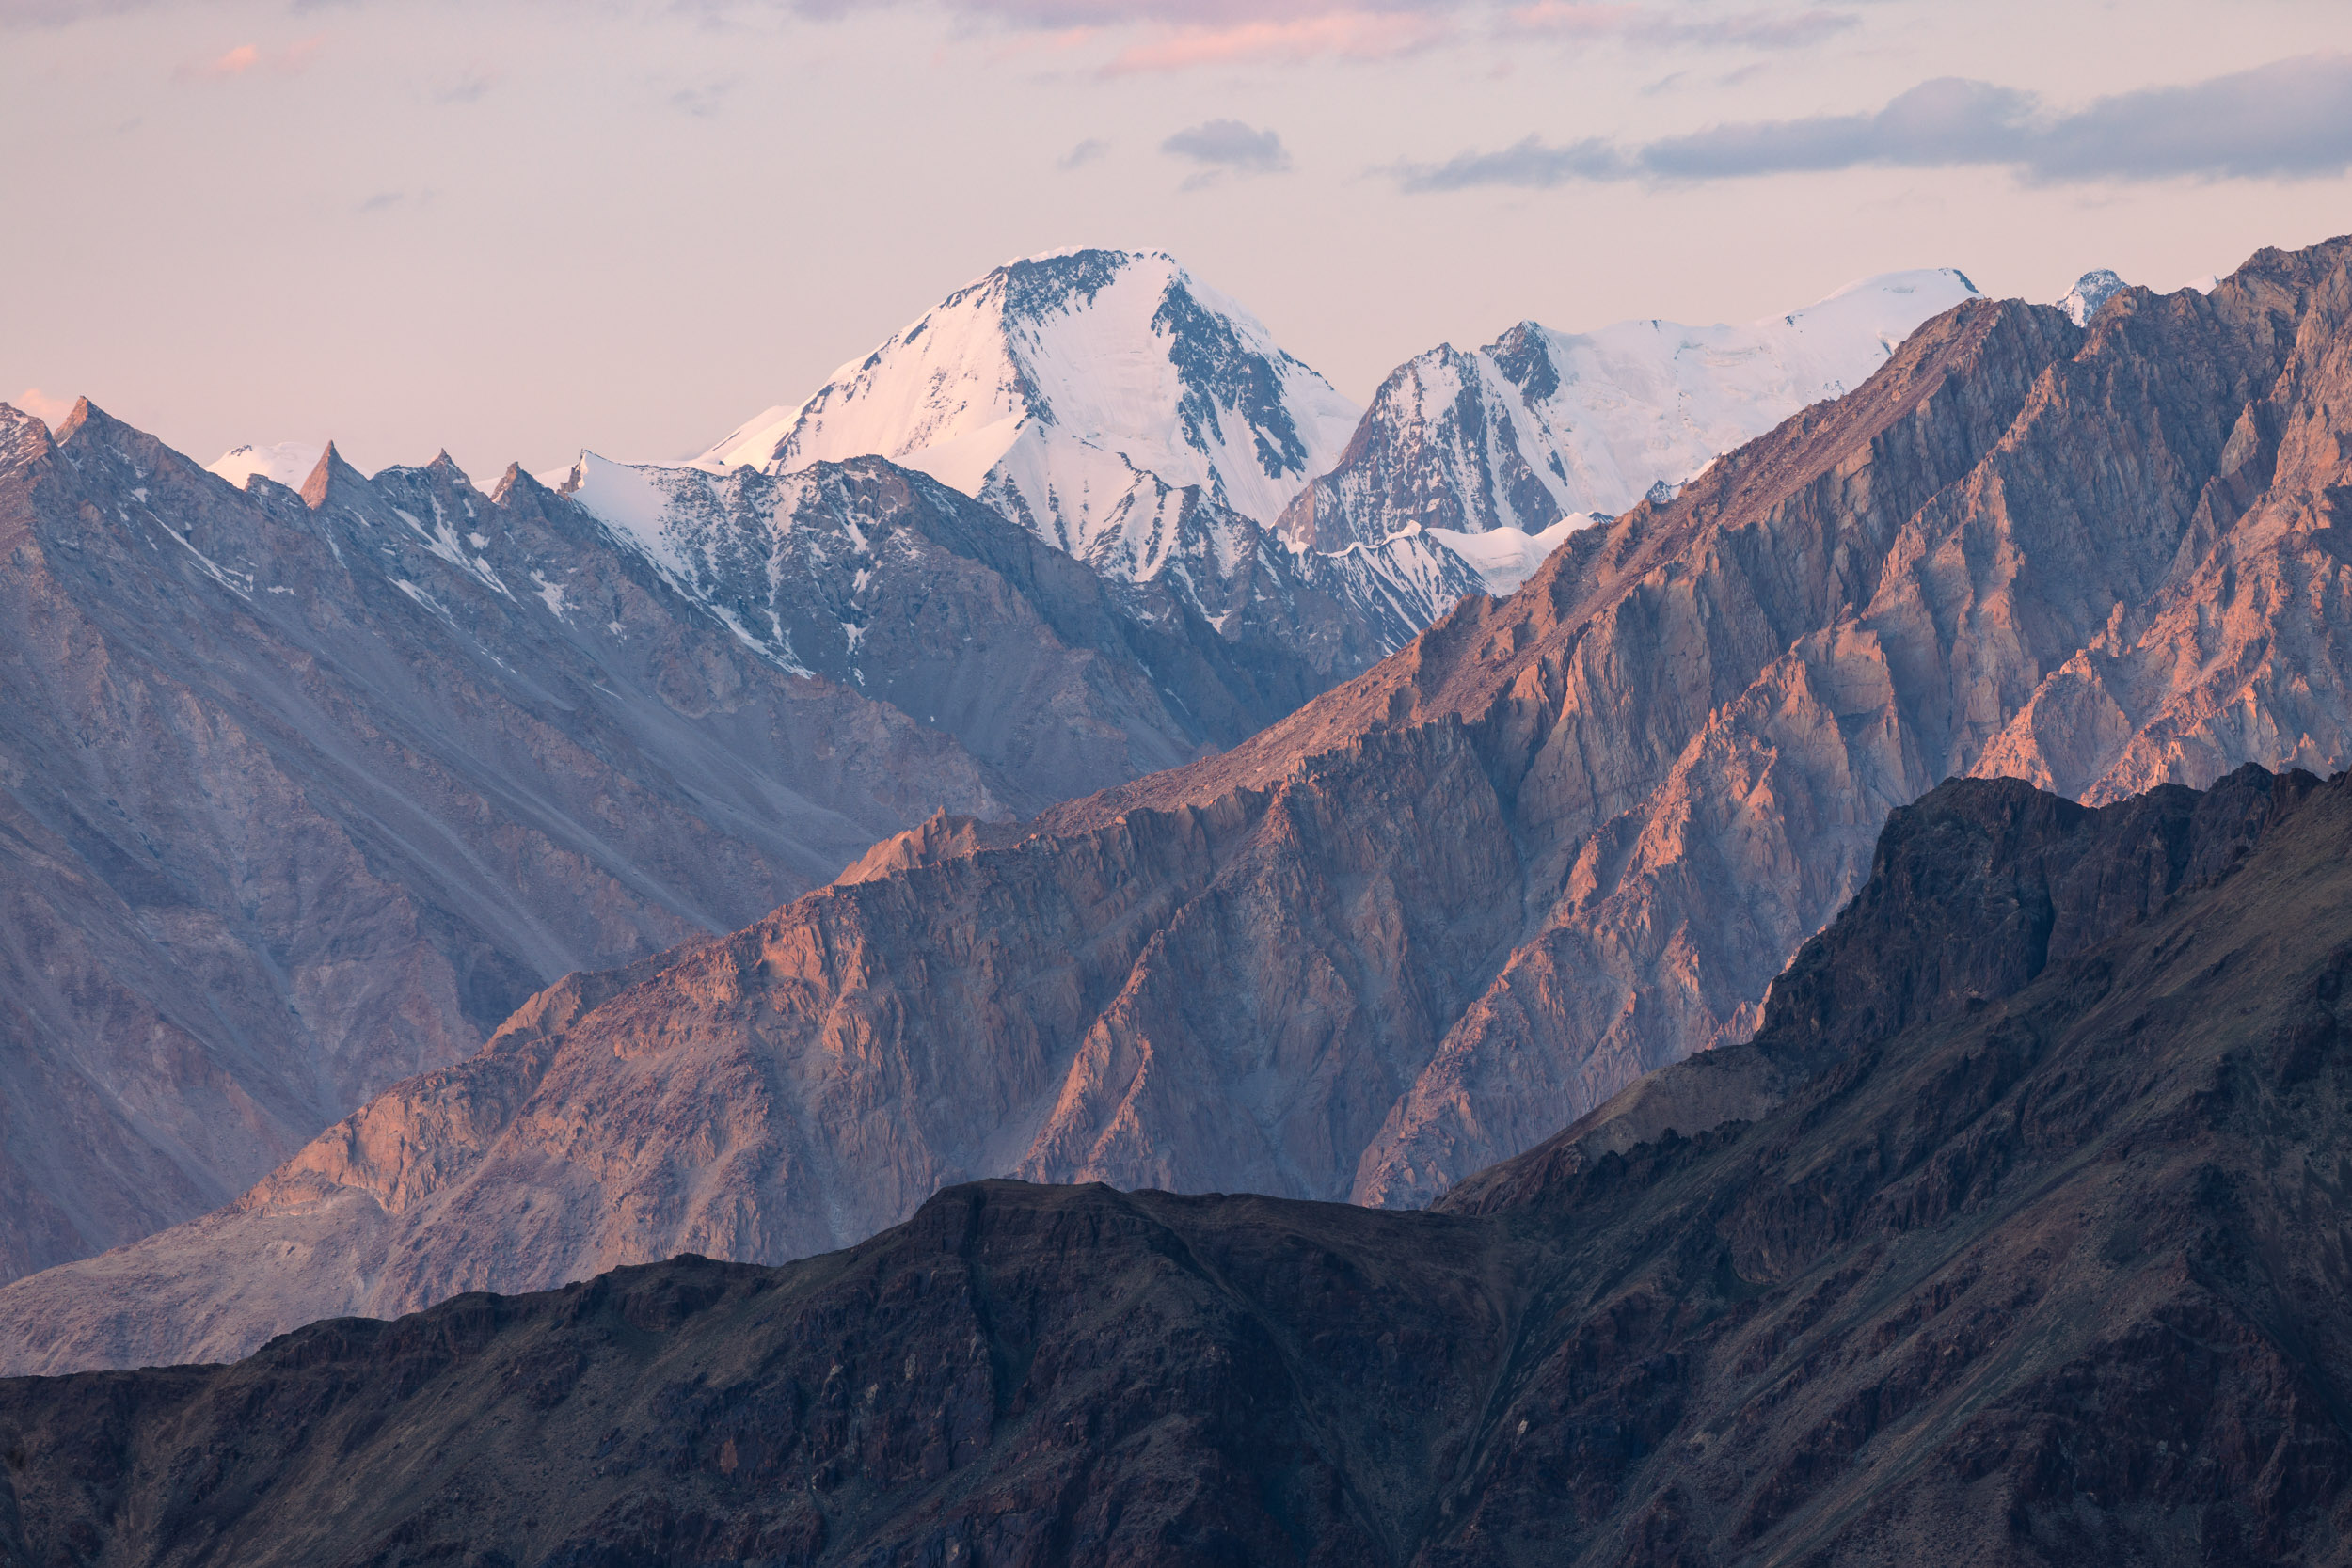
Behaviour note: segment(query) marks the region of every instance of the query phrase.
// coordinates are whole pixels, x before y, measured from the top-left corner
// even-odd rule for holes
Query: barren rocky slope
[[[219,1205],[389,1082],[472,1053],[517,1004],[569,971],[607,967],[737,927],[829,878],[875,841],[943,807],[995,818],[1184,760],[1247,734],[1340,675],[1227,641],[1185,612],[1143,619],[1118,605],[1096,576],[966,498],[877,461],[819,467],[725,542],[740,553],[780,538],[796,553],[762,609],[835,639],[760,643],[670,580],[634,542],[517,472],[486,496],[446,462],[362,478],[329,452],[301,495],[262,478],[243,492],[86,404],[58,432],[0,408],[0,1279],[114,1246]],[[854,605],[864,647],[847,665],[834,599]]]
[[[0,1362],[22,1370],[235,1354],[275,1330],[335,1311],[398,1311],[466,1288],[530,1289],[683,1250],[772,1261],[869,1235],[946,1183],[990,1174],[1412,1204],[1548,1135],[1646,1070],[1751,1030],[1769,980],[1859,884],[1885,814],[1953,772],[2015,772],[2098,800],[2173,779],[2199,784],[2247,760],[2333,769],[2347,760],[2352,568],[2337,521],[2352,366],[2352,243],[2263,255],[2209,294],[2119,294],[2084,333],[2055,308],[1973,301],[1923,327],[1867,386],[1722,460],[1674,500],[1580,535],[1509,601],[1470,600],[1405,652],[1229,752],[1046,812],[1018,836],[936,825],[869,858],[864,872],[614,991],[553,996],[479,1058],[401,1085],[317,1140],[230,1211],[0,1294],[0,1322],[21,1325]]]
[[[953,1189],[860,1247],[776,1270],[681,1258],[524,1299],[471,1295],[393,1323],[347,1320],[305,1327],[242,1364],[0,1383],[0,1558],[116,1564],[727,1563],[1667,1565],[1756,1562],[2211,1565],[2351,1561],[2352,1428],[2338,1392],[2352,1376],[2346,1097],[2352,1095],[2352,784],[2243,770],[2203,797],[2177,787],[2092,812],[2009,782],[1956,781],[1893,818],[1864,892],[1782,978],[1756,1040],[1667,1069],[1539,1149],[1462,1185],[1438,1212],[993,1182]]]

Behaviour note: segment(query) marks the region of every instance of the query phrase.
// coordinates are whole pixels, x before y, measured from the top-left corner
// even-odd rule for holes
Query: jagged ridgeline
[[[1861,893],[1781,977],[1756,1038],[1664,1069],[1534,1150],[1464,1182],[1434,1212],[994,1182],[953,1188],[862,1246],[774,1270],[682,1258],[521,1298],[469,1296],[391,1323],[349,1319],[303,1328],[240,1364],[0,1383],[0,1554],[18,1561],[713,1563],[1604,1563],[1632,1568],[1733,1562],[2271,1563],[2343,1561],[2352,1441],[2332,1392],[2352,1376],[2352,1218],[2343,1180],[2352,1147],[2352,782],[2242,769],[2202,795],[2174,785],[2092,811],[2009,781],[1953,781],[1891,818]]]
[[[1010,263],[959,292],[806,402],[762,418],[691,466],[580,461],[544,487],[517,470],[485,495],[446,460],[363,478],[333,453],[294,443],[236,449],[202,472],[152,439],[85,407],[55,433],[12,411],[0,421],[0,523],[15,543],[0,570],[12,609],[0,771],[12,816],[0,873],[15,911],[0,1017],[20,1048],[0,1069],[0,1280],[130,1241],[219,1204],[391,1081],[471,1054],[517,1003],[566,972],[628,963],[691,938],[736,928],[937,810],[993,823],[1228,747],[1403,646],[1467,593],[1516,586],[1562,531],[1422,531],[1414,518],[1335,548],[1300,547],[1272,527],[1304,484],[1342,458],[1359,412],[1239,308],[1159,254],[1085,250]],[[1931,313],[1940,296],[1883,278],[1774,334],[1852,380],[1884,354],[1887,323]],[[1751,355],[1726,389],[1750,433],[1833,385],[1814,374],[1760,377]],[[1708,330],[1667,368],[1703,391],[1724,332]],[[1684,434],[1658,447],[1673,479],[1708,456]],[[1628,428],[1675,418],[1634,394]]]
[[[2330,772],[2346,763],[2352,560],[2341,534],[2352,244],[2264,253],[2209,293],[2116,293],[2081,327],[2061,309],[1970,298],[1926,325],[1853,392],[1799,414],[1657,501],[1575,534],[1514,597],[1470,599],[1397,655],[1219,754],[1047,810],[1016,829],[945,819],[874,851],[850,878],[661,964],[555,988],[517,1015],[482,1055],[400,1085],[315,1139],[232,1207],[98,1260],[61,1267],[0,1291],[0,1364],[25,1371],[233,1355],[319,1316],[405,1311],[469,1289],[532,1290],[684,1251],[772,1262],[850,1243],[903,1219],[942,1185],[986,1176],[1417,1205],[1548,1137],[1646,1071],[1752,1033],[1772,977],[1861,885],[1886,815],[1952,774],[2008,774],[2096,803],[2170,781],[2203,785],[2246,761]]]
[[[446,459],[362,478],[329,449],[296,491],[261,476],[238,488],[86,404],[57,431],[0,409],[0,536],[5,534],[0,868],[8,961],[0,972],[0,1276],[11,1277],[142,1237],[231,1199],[323,1128],[396,1080],[474,1054],[503,1018],[546,985],[736,928],[830,879],[873,843],[941,811],[999,820],[1228,746],[1379,655],[1377,641],[1343,617],[1311,657],[1263,634],[1222,636],[1182,603],[1139,614],[1097,575],[968,497],[876,458],[698,482],[693,546],[646,538],[512,470],[486,495]],[[1311,594],[1266,596],[1285,612],[1329,612]]]

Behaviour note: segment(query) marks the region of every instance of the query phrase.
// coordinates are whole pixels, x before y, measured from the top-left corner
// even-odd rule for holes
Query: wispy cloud
[[[1161,151],[1193,162],[1197,171],[1184,182],[1183,190],[1197,190],[1228,175],[1258,175],[1287,172],[1293,162],[1279,135],[1271,129],[1259,130],[1234,119],[1214,119],[1179,132],[1163,142]]]
[[[1079,142],[1056,162],[1056,167],[1064,172],[1070,172],[1098,160],[1108,152],[1110,144],[1104,139],[1089,137]]]
[[[1502,19],[1506,31],[1517,35],[1587,40],[1616,39],[1655,47],[1690,46],[1776,50],[1808,47],[1860,25],[1858,19],[1850,12],[1817,8],[1795,11],[1758,8],[1730,13],[1713,13],[1701,20],[1631,4],[1572,3],[1568,0],[1543,0],[1508,8]]]
[[[434,103],[445,105],[464,105],[478,103],[496,86],[496,77],[486,72],[473,71],[434,89],[432,96]]]
[[[1406,191],[1435,192],[1483,186],[1542,188],[1574,182],[1711,180],[1867,166],[1935,167],[1969,165],[2009,166],[2035,182],[2177,178],[2296,178],[2340,174],[2352,167],[2352,55],[2302,56],[2187,86],[2146,88],[2104,98],[2072,113],[2053,112],[2032,93],[1980,81],[1948,78],[1923,83],[1868,113],[1727,124],[1629,147],[1597,136],[1557,146],[1534,135],[1498,151],[1468,151],[1441,164],[1406,164],[1391,171]]]
[[[668,95],[667,102],[673,109],[697,119],[709,119],[717,116],[738,85],[734,78],[678,88]]]
[[[154,0],[0,0],[0,28],[55,26],[147,8]]]
[[[253,43],[239,44],[212,59],[182,67],[173,74],[181,80],[220,80],[244,76],[260,70],[280,74],[294,74],[309,68],[325,44],[324,35],[303,39],[276,51],[266,51]]]
[[[1296,63],[1313,58],[1378,59],[1417,53],[1452,40],[1455,31],[1451,22],[1438,17],[1392,12],[1343,11],[1284,21],[1259,20],[1222,25],[1187,25],[1122,50],[1104,68],[1108,74],[1181,70],[1203,66],[1257,62]]]

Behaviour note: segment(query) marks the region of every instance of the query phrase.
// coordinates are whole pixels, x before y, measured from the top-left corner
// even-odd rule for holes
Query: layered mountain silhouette
[[[236,1354],[317,1316],[403,1311],[468,1289],[532,1290],[686,1250],[770,1262],[849,1243],[903,1218],[940,1186],[985,1175],[1414,1205],[1535,1144],[1650,1069],[1750,1034],[1772,976],[1861,884],[1886,814],[1952,773],[2010,774],[2095,803],[2171,781],[2201,785],[2247,761],[2330,770],[2344,764],[2349,566],[2338,526],[2352,244],[2263,254],[2209,293],[2117,293],[2084,330],[2056,308],[1971,299],[1920,329],[1865,385],[1715,463],[1677,496],[1577,534],[1510,600],[1470,599],[1402,653],[1224,753],[1049,810],[1018,828],[946,816],[875,850],[843,879],[737,932],[628,971],[566,980],[515,1016],[482,1055],[400,1085],[315,1140],[235,1205],[195,1224],[0,1291],[1,1365],[25,1371]]]
[[[1977,1561],[2082,1564],[2340,1561],[2352,1477],[2352,1427],[2333,1391],[2352,1376],[2344,1101],[2352,1092],[2352,782],[2244,768],[2202,795],[2173,785],[2092,811],[2009,781],[1954,781],[1891,817],[1860,894],[1778,980],[1756,1037],[1663,1069],[1532,1151],[1461,1183],[1434,1212],[996,1181],[951,1188],[862,1246],[774,1270],[686,1257],[521,1298],[472,1294],[394,1323],[345,1320],[304,1327],[241,1363],[0,1383],[0,1551],[22,1561],[239,1562],[1454,1564]]]
[[[1199,756],[1245,736],[1381,653],[1363,623],[1309,593],[1263,595],[1297,635],[1282,645],[1217,631],[1183,604],[1131,610],[1095,573],[963,495],[877,459],[818,466],[783,480],[716,480],[693,562],[512,471],[487,495],[446,460],[363,478],[328,450],[298,493],[259,475],[238,489],[86,404],[58,430],[0,408],[0,886],[8,910],[0,999],[0,1278],[105,1249],[218,1206],[390,1082],[473,1054],[515,1006],[565,973],[626,963],[740,925],[830,879],[875,841],[945,808],[992,821]]]

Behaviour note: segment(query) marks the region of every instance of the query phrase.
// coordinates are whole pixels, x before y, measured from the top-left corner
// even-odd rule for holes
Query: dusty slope
[[[1439,1213],[995,1183],[957,1188],[860,1247],[774,1271],[683,1259],[522,1299],[469,1296],[400,1322],[315,1324],[239,1365],[0,1383],[0,1551],[22,1560],[209,1564],[596,1563],[1575,1564],[1625,1568],[1739,1562],[2226,1565],[2352,1560],[2341,1522],[2352,1497],[2345,1100],[2352,1088],[2352,783],[2243,771],[2203,798],[2175,787],[2093,813],[2010,783],[1956,782],[1895,817],[1864,893],[1793,967],[1756,1041],[1669,1069],[1546,1147],[1465,1185]],[[1752,1121],[1704,1108],[1737,1082]]]
[[[736,635],[624,539],[518,472],[485,496],[447,462],[363,478],[329,454],[301,495],[261,479],[247,494],[87,404],[53,437],[38,420],[0,408],[0,1279],[114,1246],[219,1205],[389,1083],[472,1053],[513,1008],[566,972],[617,964],[740,925],[829,878],[875,841],[944,807],[996,817],[1184,760],[1253,729],[1306,694],[1278,659],[1247,668],[1195,617],[1136,618],[1092,574],[969,499],[878,462],[819,467],[725,541],[738,554],[791,553],[769,606],[802,635],[804,663]],[[852,587],[865,644],[854,668],[842,660],[836,608]]]
[[[112,1258],[0,1294],[0,1318],[41,1326],[0,1352],[13,1368],[231,1354],[311,1316],[408,1308],[462,1288],[531,1289],[685,1249],[772,1261],[871,1234],[944,1183],[990,1174],[1410,1203],[1535,1142],[1648,1069],[1751,1029],[1769,979],[1859,884],[1885,813],[1952,772],[2022,771],[2098,800],[2169,777],[2201,784],[2245,760],[2333,768],[2346,760],[2352,580],[2336,525],[2352,329],[2352,244],[2264,255],[2209,294],[2121,295],[2085,334],[2053,308],[1974,302],[1925,326],[1867,385],[1720,462],[1676,500],[1579,537],[1510,601],[1472,600],[1406,651],[1228,753],[1045,813],[1025,839],[938,829],[874,858],[890,874],[818,893],[578,1015],[390,1093],[315,1142],[233,1209]]]

